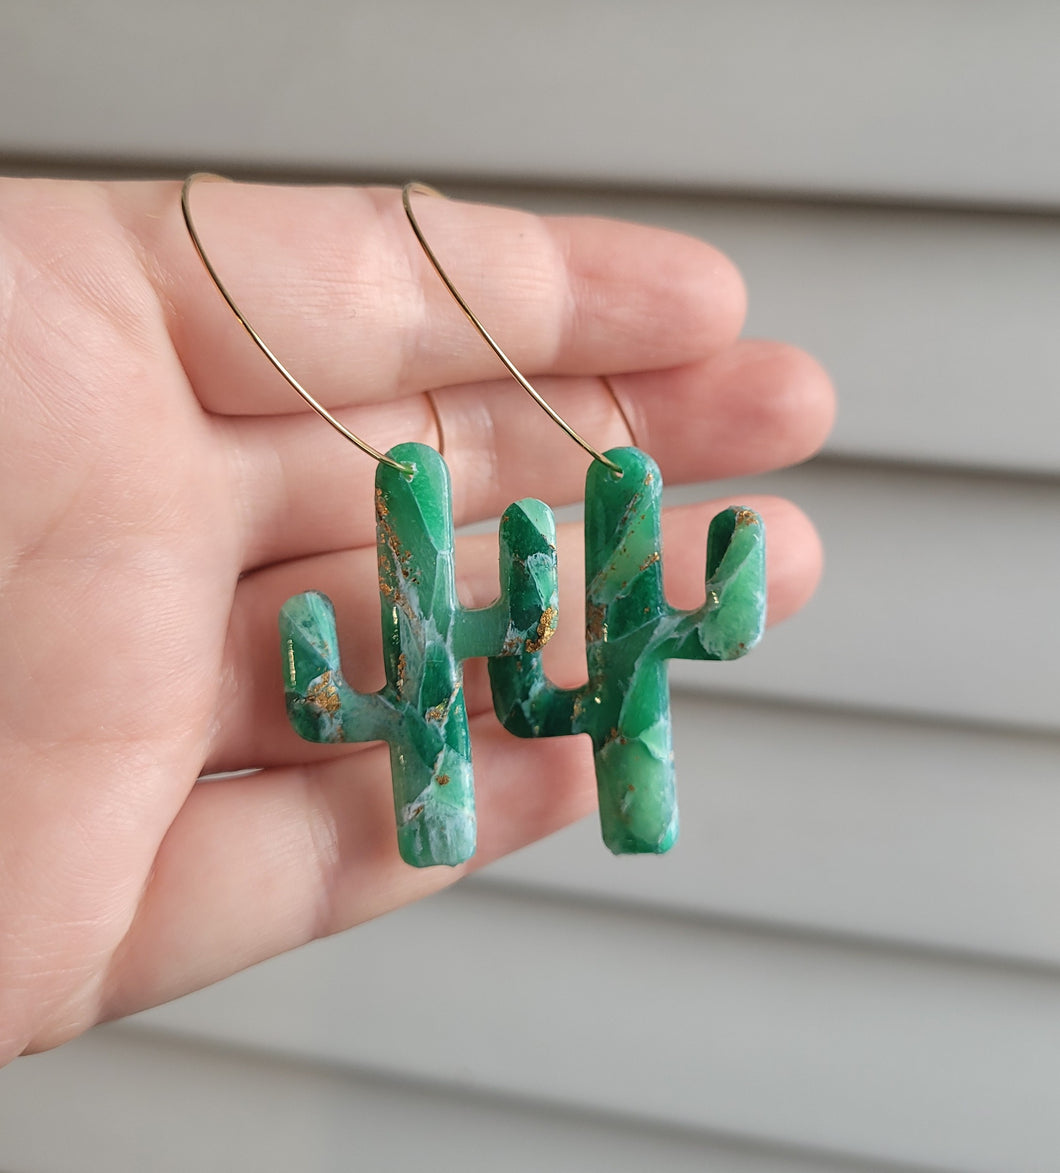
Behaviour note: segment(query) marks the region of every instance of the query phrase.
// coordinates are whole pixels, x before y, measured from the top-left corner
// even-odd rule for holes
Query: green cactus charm
[[[587,684],[573,690],[559,689],[547,679],[536,651],[488,662],[496,713],[508,731],[525,738],[588,733],[593,741],[603,842],[616,854],[661,853],[670,849],[678,833],[666,660],[675,658],[725,660],[741,657],[761,638],[765,615],[765,533],[759,516],[747,509],[727,509],[712,520],[707,541],[705,605],[692,612],[675,611],[664,598],[661,558],[661,478],[654,460],[636,448],[619,448],[605,454],[622,469],[621,477],[597,460],[592,463],[586,481],[585,508]]]
[[[312,591],[291,598],[280,611],[288,715],[300,737],[320,742],[387,740],[390,747],[399,850],[403,859],[412,866],[458,865],[475,853],[476,827],[469,733],[463,691],[463,661],[475,656],[534,655],[555,631],[556,583],[554,524],[550,510],[539,501],[525,500],[509,507],[500,525],[501,596],[488,608],[466,611],[457,602],[454,577],[452,501],[448,470],[439,453],[424,445],[409,443],[391,449],[390,457],[413,470],[411,474],[380,464],[376,479],[377,538],[386,683],[378,693],[359,694],[346,683],[341,670],[333,606],[326,596]]]

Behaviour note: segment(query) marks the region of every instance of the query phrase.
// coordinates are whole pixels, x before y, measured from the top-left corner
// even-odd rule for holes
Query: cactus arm
[[[499,541],[501,595],[492,605],[479,609],[460,609],[455,617],[454,646],[459,659],[487,656],[507,656],[526,651],[539,652],[555,632],[558,616],[558,590],[556,568],[555,523],[550,509],[539,500],[525,499],[509,506],[501,518]]]
[[[288,715],[293,728],[303,739],[316,742],[333,742],[386,739],[393,726],[396,712],[380,694],[359,694],[348,685],[342,673],[333,605],[328,597],[318,592],[308,592],[290,598],[281,609],[279,622],[285,679],[285,692]]]
[[[742,657],[758,643],[763,633],[766,614],[765,533],[761,518],[749,508],[730,508],[716,515],[711,524],[708,537],[706,583],[706,602],[698,609],[688,612],[674,611],[661,644],[662,654],[671,659],[730,660]]]
[[[539,653],[520,653],[509,656],[490,658],[488,667],[496,716],[506,730],[516,736],[526,738],[561,736],[588,731],[582,723],[587,686],[570,690],[557,687],[547,678]]]
[[[553,736],[578,730],[576,713],[583,690],[559,690],[547,679],[539,654],[556,629],[558,618],[558,599],[554,521],[548,508],[536,501],[525,500],[510,507],[501,524],[501,566],[502,596],[495,606],[504,605],[499,654],[487,652],[495,712],[507,730],[520,737]]]

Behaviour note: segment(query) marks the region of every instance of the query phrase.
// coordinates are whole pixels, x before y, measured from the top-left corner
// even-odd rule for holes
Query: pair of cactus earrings
[[[679,611],[667,603],[662,582],[661,519],[662,479],[653,459],[633,446],[598,453],[547,405],[485,329],[448,277],[420,229],[410,201],[413,193],[440,194],[422,184],[407,184],[401,196],[408,221],[432,265],[468,318],[518,382],[592,457],[585,488],[585,632],[587,680],[579,689],[561,689],[549,682],[542,665],[542,649],[556,629],[558,615],[555,528],[550,509],[530,498],[509,506],[500,523],[500,597],[488,608],[465,610],[456,599],[452,502],[448,469],[440,454],[425,444],[403,443],[382,455],[350,432],[307,392],[275,357],[238,308],[209,261],[194,226],[188,201],[194,174],[184,184],[181,201],[186,227],[207,271],[245,330],[302,398],[348,439],[379,462],[375,491],[379,584],[386,682],[377,693],[358,693],[343,679],[333,604],[317,591],[294,596],[282,607],[279,624],[288,716],[299,735],[313,742],[386,741],[390,748],[398,845],[402,858],[411,866],[459,865],[475,853],[476,827],[470,739],[463,690],[463,662],[474,657],[487,657],[496,716],[511,733],[526,738],[588,734],[592,740],[603,842],[616,854],[663,853],[674,844],[678,827],[666,661],[673,659],[730,660],[744,655],[761,637],[765,614],[765,548],[762,521],[751,509],[729,508],[715,516],[707,534],[705,603],[694,611]]]

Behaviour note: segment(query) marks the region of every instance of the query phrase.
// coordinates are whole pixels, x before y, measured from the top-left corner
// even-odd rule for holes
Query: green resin
[[[381,464],[376,479],[378,562],[386,683],[378,693],[362,694],[349,687],[341,671],[334,610],[328,597],[314,591],[293,597],[281,608],[280,623],[288,715],[299,736],[314,742],[389,742],[399,847],[402,858],[412,866],[457,865],[472,857],[477,840],[469,732],[463,690],[463,660],[479,656],[500,657],[538,652],[555,629],[557,592],[553,517],[540,501],[525,500],[509,507],[500,526],[501,597],[490,607],[467,611],[456,600],[452,503],[448,469],[437,451],[412,442],[395,447],[388,455],[414,470],[411,476]]]
[[[693,612],[675,610],[664,595],[661,553],[661,477],[653,459],[633,447],[606,453],[623,470],[621,477],[594,460],[587,475],[585,498],[586,648],[588,681],[572,691],[558,688],[547,679],[538,653],[526,653],[488,663],[496,712],[508,731],[525,738],[588,733],[593,743],[603,840],[615,854],[663,853],[673,845],[678,829],[666,660],[675,659],[730,660],[744,655],[761,637],[765,615],[765,532],[759,516],[748,509],[728,509],[714,517],[708,533],[706,564],[706,603]]]

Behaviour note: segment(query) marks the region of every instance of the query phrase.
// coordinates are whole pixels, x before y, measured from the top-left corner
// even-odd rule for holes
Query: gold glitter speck
[[[321,710],[330,714],[336,713],[339,709],[341,704],[337,687],[334,683],[331,671],[327,670],[307,690],[305,696],[306,701]]]
[[[535,638],[528,638],[525,643],[525,650],[529,653],[535,653],[540,651],[555,633],[557,622],[557,608],[550,606],[544,610],[538,624]]]

